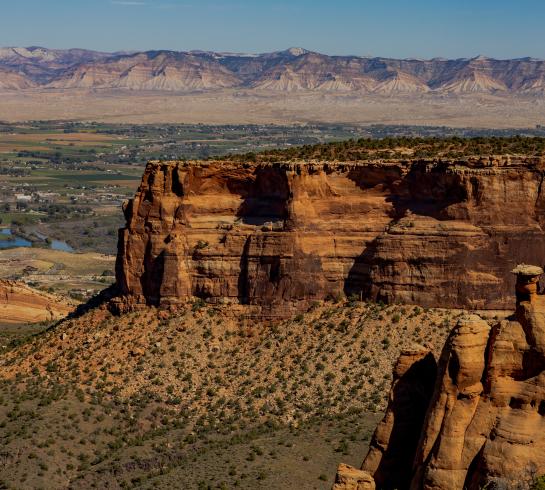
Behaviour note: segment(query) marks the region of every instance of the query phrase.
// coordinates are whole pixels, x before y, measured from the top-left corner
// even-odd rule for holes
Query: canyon
[[[436,140],[432,138],[410,141],[359,140],[197,161],[149,161],[134,198],[123,202],[126,224],[119,232],[115,283],[74,312],[36,334],[6,342],[0,364],[0,415],[7,422],[0,428],[10,455],[0,477],[25,488],[106,488],[151,480],[170,489],[181,482],[198,489],[202,481],[253,488],[264,479],[269,488],[327,488],[341,458],[351,465],[339,465],[334,490],[478,488],[534,481],[543,474],[543,315],[545,304],[538,281],[543,269],[520,264],[539,263],[544,254],[544,216],[542,140],[536,139]],[[500,147],[507,153],[487,156],[484,150]],[[371,438],[371,431],[384,409],[386,413]],[[35,414],[45,409],[48,423]]]
[[[545,255],[543,162],[540,158],[499,156],[449,160],[443,158],[361,162],[288,162],[256,163],[224,161],[186,162],[149,162],[135,198],[124,204],[127,225],[120,233],[116,270],[119,292],[116,307],[122,310],[147,305],[173,307],[195,297],[210,303],[232,303],[249,305],[259,316],[286,317],[326,298],[351,297],[450,308],[511,310],[513,302],[511,268],[519,262],[538,262]]]

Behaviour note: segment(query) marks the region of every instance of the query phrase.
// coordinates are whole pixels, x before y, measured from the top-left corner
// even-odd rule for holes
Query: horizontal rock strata
[[[135,198],[125,205],[126,227],[120,232],[116,279],[122,294],[131,304],[173,305],[195,296],[211,302],[234,302],[258,306],[279,315],[308,306],[312,301],[352,294],[377,300],[410,302],[430,306],[505,309],[513,304],[511,269],[517,262],[535,262],[545,255],[545,197],[542,191],[543,171],[539,160],[506,158],[463,161],[420,161],[360,163],[299,163],[239,164],[231,162],[149,162]]]
[[[67,315],[74,307],[54,295],[48,294],[31,288],[21,282],[8,280],[0,280],[0,324],[13,324],[34,323],[44,321],[49,321],[61,318]]]

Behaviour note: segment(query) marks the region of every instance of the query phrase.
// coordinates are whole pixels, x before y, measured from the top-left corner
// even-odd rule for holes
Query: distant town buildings
[[[32,196],[33,195],[16,193],[15,196],[16,203],[30,203],[32,200]]]

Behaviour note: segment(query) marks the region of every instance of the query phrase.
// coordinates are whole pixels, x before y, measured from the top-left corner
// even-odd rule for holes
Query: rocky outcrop
[[[48,294],[31,288],[20,282],[8,280],[0,280],[0,324],[13,324],[32,323],[44,321],[49,321],[61,318],[67,315],[73,308],[73,307],[54,295]]]
[[[543,171],[539,160],[507,159],[476,159],[463,162],[417,161],[337,164],[319,163],[279,163],[239,164],[231,162],[149,162],[136,195],[124,208],[128,226],[120,232],[117,271],[118,286],[127,304],[172,305],[196,296],[211,302],[233,302],[254,305],[279,315],[308,306],[310,302],[344,294],[433,306],[502,309],[511,307],[513,300],[510,270],[517,261],[535,262],[545,255],[545,195],[542,191]]]
[[[402,488],[403,483],[411,479],[413,462],[425,416],[433,391],[437,373],[437,368],[435,358],[429,350],[419,346],[402,352],[393,372],[393,381],[389,397],[389,402],[385,416],[378,426],[373,436],[368,454],[361,469],[371,474],[380,489],[391,489]]]
[[[435,480],[439,488],[460,489],[464,488],[468,469],[474,456],[478,453],[490,432],[490,424],[478,419],[474,419],[479,404],[484,393],[483,376],[485,372],[486,352],[489,339],[490,326],[476,315],[471,315],[461,320],[450,336],[439,362],[440,367],[438,381],[416,457],[417,474],[413,481],[413,488],[421,488],[425,479],[430,488],[436,488],[430,480]],[[477,433],[466,433],[467,426],[476,423]]]
[[[531,481],[537,476],[545,474],[545,301],[545,297],[534,294],[518,304],[515,316],[496,325],[490,331],[484,322],[476,320],[469,325],[462,325],[453,332],[440,361],[441,368],[435,393],[428,414],[415,464],[415,472],[411,488],[460,488],[476,489],[491,485],[495,488],[512,488]]]
[[[412,467],[407,465],[410,454],[399,452],[395,459],[390,456],[390,447],[398,447],[398,442],[404,435],[405,427],[396,428],[391,422],[397,412],[404,412],[393,395],[384,419],[377,430],[363,468],[373,475],[379,488],[451,490],[491,488],[529,488],[536,479],[545,473],[545,297],[537,294],[535,278],[542,268],[524,266],[516,268],[518,301],[515,316],[500,322],[492,328],[477,315],[464,316],[450,335],[441,354],[435,386],[423,426],[416,421],[413,430],[422,430]],[[395,393],[400,380],[396,380],[391,391]],[[418,382],[412,381],[412,388],[417,390]]]
[[[356,469],[348,465],[340,464],[338,467],[334,485],[333,485],[332,490],[375,490],[376,487],[375,482],[370,474],[364,471]]]

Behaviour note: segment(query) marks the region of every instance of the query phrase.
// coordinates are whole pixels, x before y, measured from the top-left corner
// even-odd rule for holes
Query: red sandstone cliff
[[[195,295],[212,302],[229,301],[265,306],[278,312],[330,295],[355,294],[378,299],[447,307],[508,308],[512,303],[512,281],[508,272],[517,261],[545,261],[545,196],[542,190],[543,172],[539,163],[506,159],[500,162],[404,162],[359,164],[293,163],[261,164],[154,162],[148,164],[135,198],[124,207],[128,225],[120,232],[117,277],[122,294],[137,302],[171,304]]]
[[[490,330],[484,321],[476,321],[468,325],[462,325],[452,333],[441,358],[438,384],[428,412],[414,466],[415,472],[411,485],[411,489],[428,488],[446,489],[459,488],[478,489],[488,485],[494,488],[515,488],[545,473],[545,297],[533,295],[531,300],[519,303],[514,318],[499,323]]]
[[[389,397],[389,401],[385,416],[378,426],[372,439],[368,455],[362,465],[362,469],[372,475],[379,488],[403,488],[407,481],[411,480],[413,462],[425,416],[432,395],[437,374],[437,365],[432,353],[423,347],[416,347],[402,352],[393,371],[393,381]]]
[[[229,162],[153,162],[147,165],[138,194],[124,207],[128,225],[120,234],[117,273],[118,286],[129,302],[170,305],[196,295],[213,302],[237,302],[261,306],[281,314],[327,296],[356,294],[378,299],[447,307],[508,308],[512,302],[512,286],[508,271],[517,261],[536,262],[545,256],[545,196],[542,190],[543,171],[538,161],[507,159],[461,162],[418,161],[338,164],[316,163],[240,164]]]

